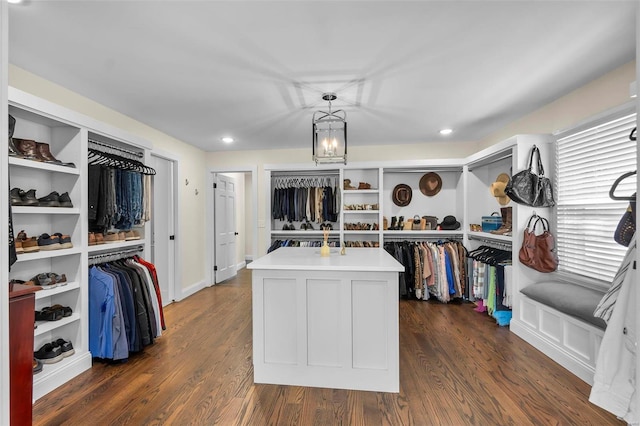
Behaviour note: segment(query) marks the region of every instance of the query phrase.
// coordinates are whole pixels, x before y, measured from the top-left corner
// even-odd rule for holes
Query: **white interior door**
[[[215,178],[214,193],[214,204],[215,248],[214,270],[215,278],[215,283],[219,283],[235,276],[237,272],[236,249],[236,238],[238,233],[236,231],[236,183],[234,179],[225,175],[216,174]]]
[[[175,278],[175,206],[174,181],[174,162],[161,157],[151,155],[151,166],[156,170],[156,174],[153,178],[152,223],[151,227],[152,231],[151,244],[152,261],[156,268],[163,306],[174,300]]]

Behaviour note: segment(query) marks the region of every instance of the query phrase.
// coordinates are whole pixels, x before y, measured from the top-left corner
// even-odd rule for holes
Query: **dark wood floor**
[[[485,315],[475,312],[470,304],[443,304],[413,301],[400,301],[400,394],[252,384],[251,300],[250,271],[241,270],[236,279],[204,290],[164,309],[168,329],[156,343],[124,364],[110,365],[95,363],[93,368],[42,398],[34,406],[34,425],[148,425],[161,424],[184,425],[562,425],[622,425],[615,417],[588,402],[590,387]]]

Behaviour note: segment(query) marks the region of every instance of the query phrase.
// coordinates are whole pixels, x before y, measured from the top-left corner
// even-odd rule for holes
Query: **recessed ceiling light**
[[[228,137],[223,137],[221,138],[222,142],[229,144],[229,143],[233,143],[234,141],[235,140],[231,137],[226,136]]]
[[[8,0],[8,3],[13,4],[17,4],[22,3],[23,0]]]
[[[442,135],[448,135],[452,133],[454,131],[451,129],[446,128],[448,129],[443,129],[438,132]]]

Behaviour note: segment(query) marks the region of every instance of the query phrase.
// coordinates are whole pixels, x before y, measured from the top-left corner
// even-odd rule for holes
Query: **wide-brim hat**
[[[496,181],[491,184],[489,189],[491,194],[494,196],[500,205],[507,205],[511,200],[505,193],[506,186],[510,180],[509,174],[504,173],[500,173],[496,179]]]
[[[430,172],[423,175],[419,182],[419,187],[422,193],[426,196],[434,196],[439,193],[442,187],[442,182],[441,178],[438,174],[433,172]]]
[[[443,221],[439,224],[440,229],[445,230],[455,230],[459,229],[461,225],[459,221],[456,220],[455,216],[454,216],[449,215],[444,217]]]
[[[411,201],[412,197],[412,191],[411,187],[406,184],[399,184],[394,187],[392,194],[392,199],[395,204],[400,207],[408,206]]]

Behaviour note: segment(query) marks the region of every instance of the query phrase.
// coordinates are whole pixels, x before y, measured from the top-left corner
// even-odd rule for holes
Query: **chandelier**
[[[313,139],[312,143],[313,155],[313,159],[317,164],[322,163],[336,163],[341,162],[346,164],[347,156],[347,131],[346,112],[342,110],[332,111],[331,104],[337,97],[335,93],[324,93],[321,98],[328,102],[328,112],[322,111],[318,111],[314,112],[312,120]]]

